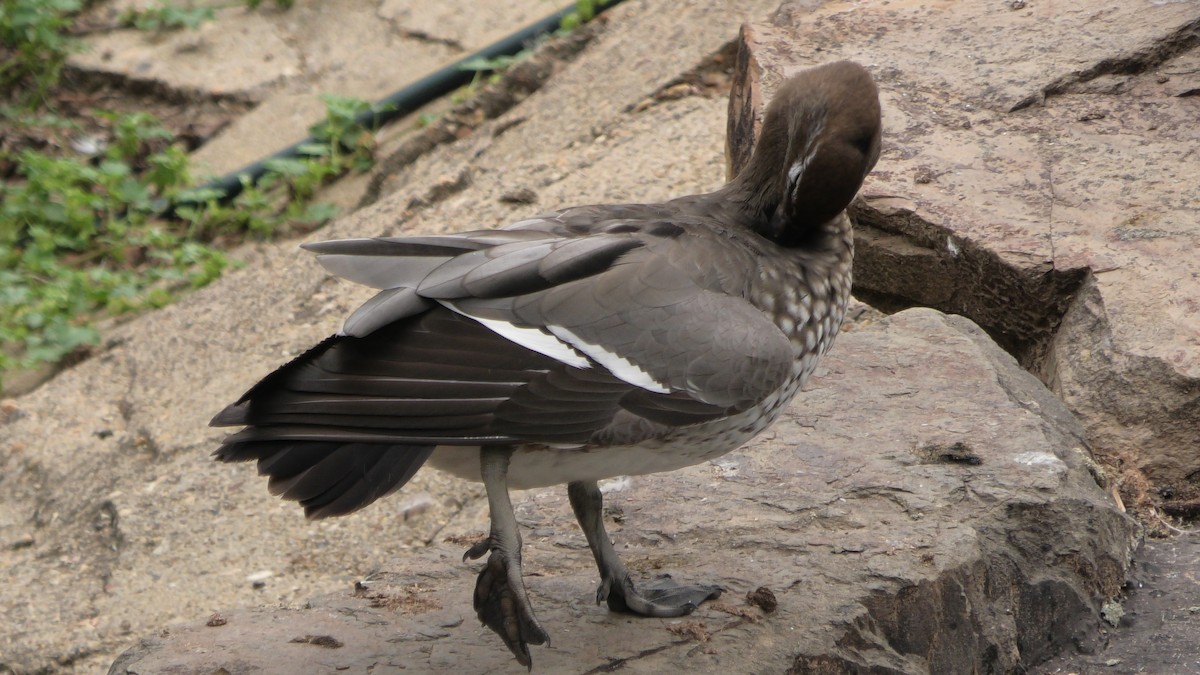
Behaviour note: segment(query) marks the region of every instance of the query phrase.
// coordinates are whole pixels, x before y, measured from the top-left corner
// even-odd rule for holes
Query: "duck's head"
[[[762,235],[785,246],[803,245],[824,224],[842,212],[849,204],[878,159],[880,149],[881,119],[878,91],[869,73],[863,67],[848,61],[840,61],[805,70],[782,83],[767,109],[760,137],[750,161],[730,186],[743,195],[754,213],[754,228]]]

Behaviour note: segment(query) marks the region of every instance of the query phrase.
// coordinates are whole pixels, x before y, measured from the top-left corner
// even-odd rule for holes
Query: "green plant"
[[[595,17],[597,9],[607,4],[609,0],[577,0],[573,11],[564,16],[560,24],[559,32],[570,32],[576,29],[583,24],[591,20]]]
[[[322,224],[336,215],[336,207],[312,201],[320,187],[349,170],[364,171],[373,166],[375,145],[373,133],[357,119],[370,111],[380,112],[383,108],[373,108],[370,103],[357,99],[332,95],[322,96],[326,106],[326,117],[309,129],[315,141],[300,146],[297,157],[267,160],[265,174],[256,182],[245,176],[241,176],[241,191],[228,205],[221,191],[209,188],[185,190],[176,196],[175,214],[189,224],[189,236],[203,238],[242,233],[264,238],[276,233],[284,223],[291,222],[313,226]]]
[[[222,203],[224,192],[215,189],[203,188],[183,191],[176,198],[175,215],[187,224],[187,235],[189,239],[205,241],[225,236],[247,233],[262,238],[274,232],[279,221],[274,217],[275,207],[273,201],[259,188],[252,184],[248,177],[242,176],[242,192],[229,204]]]
[[[460,69],[479,73],[484,72],[502,72],[521,60],[528,57],[533,51],[526,49],[514,55],[502,55],[490,58],[480,57],[469,59],[459,65]]]
[[[464,88],[451,95],[452,99],[457,98],[459,103],[473,95],[479,84],[482,74],[489,73],[489,81],[494,81],[515,64],[531,56],[535,50],[530,46],[512,55],[501,55],[493,57],[478,57],[467,60],[459,64],[458,69],[472,71],[476,74],[471,83]],[[597,9],[607,4],[609,0],[577,0],[573,9],[564,16],[557,32],[560,34],[569,33],[595,17]]]
[[[0,378],[7,369],[60,360],[98,341],[97,318],[162,306],[182,291],[210,283],[231,263],[220,248],[249,237],[268,238],[293,225],[316,226],[337,215],[333,206],[312,201],[321,186],[349,170],[365,170],[373,163],[375,146],[373,132],[362,121],[373,109],[369,103],[345,97],[326,96],[326,117],[311,129],[315,141],[304,146],[298,158],[271,160],[265,175],[255,183],[243,176],[240,195],[227,203],[218,189],[194,188],[187,153],[151,114],[96,114],[108,126],[109,140],[98,155],[55,157],[30,149],[2,157],[17,169],[14,179],[0,185]],[[70,120],[23,109],[10,123],[72,128]],[[173,210],[176,220],[164,219],[163,214]]]
[[[56,361],[99,338],[92,319],[101,314],[116,314],[166,304],[176,290],[208,284],[228,264],[223,252],[201,243],[186,240],[183,233],[154,217],[158,205],[176,193],[189,179],[182,150],[172,146],[153,152],[151,144],[172,138],[151,116],[141,114],[114,118],[114,140],[96,165],[75,157],[55,158],[27,149],[14,158],[22,179],[0,186],[0,341],[0,369]],[[144,162],[147,169],[143,177],[134,172],[134,162]]]
[[[26,91],[22,98],[26,104],[39,100],[57,83],[62,67],[70,54],[82,48],[81,42],[66,33],[75,14],[82,9],[81,0],[0,0],[0,90],[16,90],[18,85],[27,84]]]
[[[280,9],[286,10],[291,8],[294,4],[294,0],[274,0],[274,4]],[[251,9],[257,9],[262,4],[262,0],[245,0],[246,6]]]
[[[184,29],[195,29],[207,21],[215,20],[215,13],[212,7],[182,7],[168,3],[146,9],[129,9],[122,13],[118,23],[122,25],[145,31],[168,31]]]
[[[516,63],[527,58],[533,54],[533,49],[527,48],[513,55],[501,55],[489,58],[483,57],[478,57],[466,60],[458,65],[458,69],[475,72],[471,82],[450,94],[451,101],[456,104],[461,104],[475,95],[486,73],[486,81],[490,83],[498,81],[506,70]]]
[[[375,106],[364,100],[348,97],[327,94],[321,96],[326,106],[326,117],[308,130],[317,143],[306,145],[299,150],[302,156],[326,158],[336,175],[350,169],[365,171],[373,165],[375,145],[373,132],[376,125],[374,121],[369,126],[359,122],[359,118],[370,112],[373,120],[377,114],[395,107],[390,105]]]

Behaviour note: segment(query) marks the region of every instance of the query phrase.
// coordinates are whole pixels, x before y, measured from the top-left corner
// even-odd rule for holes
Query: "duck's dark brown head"
[[[799,246],[810,240],[821,226],[845,210],[877,161],[880,149],[881,117],[877,88],[866,69],[849,61],[839,61],[803,71],[782,84],[767,109],[759,140],[747,166],[728,187],[733,199],[744,198],[757,232],[785,246]]]

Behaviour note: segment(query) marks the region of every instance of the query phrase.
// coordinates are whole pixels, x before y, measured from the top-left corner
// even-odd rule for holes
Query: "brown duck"
[[[678,584],[668,579],[636,584],[618,557],[603,526],[599,478],[673,470],[727,454],[770,425],[804,383],[839,331],[851,289],[852,226],[844,211],[877,159],[880,143],[880,109],[874,81],[861,66],[840,61],[802,72],[783,83],[767,110],[759,142],[747,166],[733,181],[715,192],[651,204],[581,206],[533,217],[500,229],[447,235],[343,240],[305,245],[331,273],[382,290],[347,319],[341,331],[268,376],[211,421],[218,426],[245,425],[214,453],[222,461],[256,460],[273,493],[300,502],[311,519],[347,514],[399,489],[425,464],[485,484],[491,515],[491,536],[465,553],[472,560],[490,554],[477,582],[473,603],[480,619],[503,639],[521,664],[530,665],[529,647],[549,639],[531,607],[521,573],[521,539],[507,490],[567,483],[569,499],[601,574],[597,594],[611,609],[656,617],[680,617],[721,592],[717,586]]]

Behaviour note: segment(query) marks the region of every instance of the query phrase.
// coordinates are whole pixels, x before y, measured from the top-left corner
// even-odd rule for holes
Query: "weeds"
[[[183,235],[154,217],[156,203],[171,198],[190,180],[182,151],[172,146],[150,154],[146,149],[151,142],[169,140],[169,133],[146,114],[116,120],[114,140],[103,155],[92,162],[73,157],[57,158],[26,149],[14,159],[22,179],[0,187],[0,342],[0,370],[58,360],[99,339],[93,321],[99,314],[117,314],[165,304],[178,288],[201,286],[215,278],[228,263],[223,253],[204,244],[184,240]],[[133,168],[140,164],[149,167],[140,177]]]
[[[67,33],[74,16],[82,7],[81,0],[0,0],[0,90],[14,89],[26,84],[25,102],[41,100],[49,89],[57,83],[60,72],[70,54],[80,49],[80,42]]]
[[[119,20],[120,25],[146,31],[157,32],[197,28],[204,23],[215,19],[215,9],[210,7],[181,6],[167,2],[156,7],[141,10],[135,9],[126,10]],[[290,9],[294,4],[294,0],[274,0],[273,5],[282,10]],[[244,0],[245,6],[252,10],[258,9],[262,4],[262,0]]]
[[[274,0],[274,4],[280,9],[285,10],[290,9],[294,4],[294,0]],[[251,9],[257,9],[262,4],[262,0],[245,0],[245,5]]]
[[[293,227],[312,228],[337,214],[331,205],[312,202],[319,187],[347,170],[367,170],[373,161],[374,138],[354,117],[371,106],[364,101],[326,96],[327,117],[312,129],[316,142],[304,147],[301,158],[272,160],[264,177],[255,184],[243,177],[243,191],[228,204],[218,190],[194,187],[186,155],[169,132],[147,113],[111,117],[112,138],[101,156],[55,158],[27,149],[14,158],[21,179],[0,188],[0,371],[60,360],[99,341],[95,319],[165,305],[183,290],[201,287],[218,277],[230,263],[221,247],[246,237],[267,238]],[[160,217],[170,204],[180,222],[170,222]]]
[[[315,141],[303,147],[298,158],[272,160],[265,175],[255,183],[243,176],[241,192],[231,201],[216,189],[197,187],[183,145],[150,114],[93,113],[108,127],[104,138],[73,139],[70,143],[76,153],[49,154],[35,149],[0,150],[0,166],[8,166],[13,178],[0,186],[0,385],[5,371],[61,361],[99,342],[98,319],[165,305],[181,292],[208,284],[231,264],[223,249],[246,238],[265,238],[322,224],[337,213],[333,206],[312,201],[321,186],[347,171],[364,171],[373,164],[374,134],[355,120],[372,109],[369,103],[351,98],[326,96],[326,117],[311,129]],[[84,3],[77,0],[0,0],[0,86],[25,88],[33,94],[13,100],[2,109],[9,130],[48,129],[65,137],[78,128],[46,107],[47,95],[54,89],[67,57],[81,47],[67,32]],[[212,8],[181,8],[169,3],[123,16],[120,23],[146,30],[193,28],[214,17]],[[291,0],[274,0],[275,7],[289,9]],[[257,8],[262,0],[245,0],[248,7]]]
[[[458,66],[462,70],[476,73],[471,82],[451,95],[451,100],[458,104],[473,96],[482,82],[492,83],[498,80],[509,68],[532,55],[535,48],[533,44],[512,55],[502,55],[490,58],[478,57],[466,60]],[[595,18],[597,9],[607,4],[609,0],[576,0],[574,7],[562,19],[556,33],[562,35],[570,33]],[[488,74],[485,81],[484,74]]]
[[[195,29],[204,23],[215,19],[215,10],[211,7],[183,7],[167,3],[147,9],[129,9],[123,12],[119,20],[120,25],[146,31],[160,32],[184,29]]]
[[[597,9],[607,4],[608,0],[577,0],[573,11],[567,14],[560,23],[559,33],[568,33],[576,29],[583,24],[593,19],[596,15]]]

